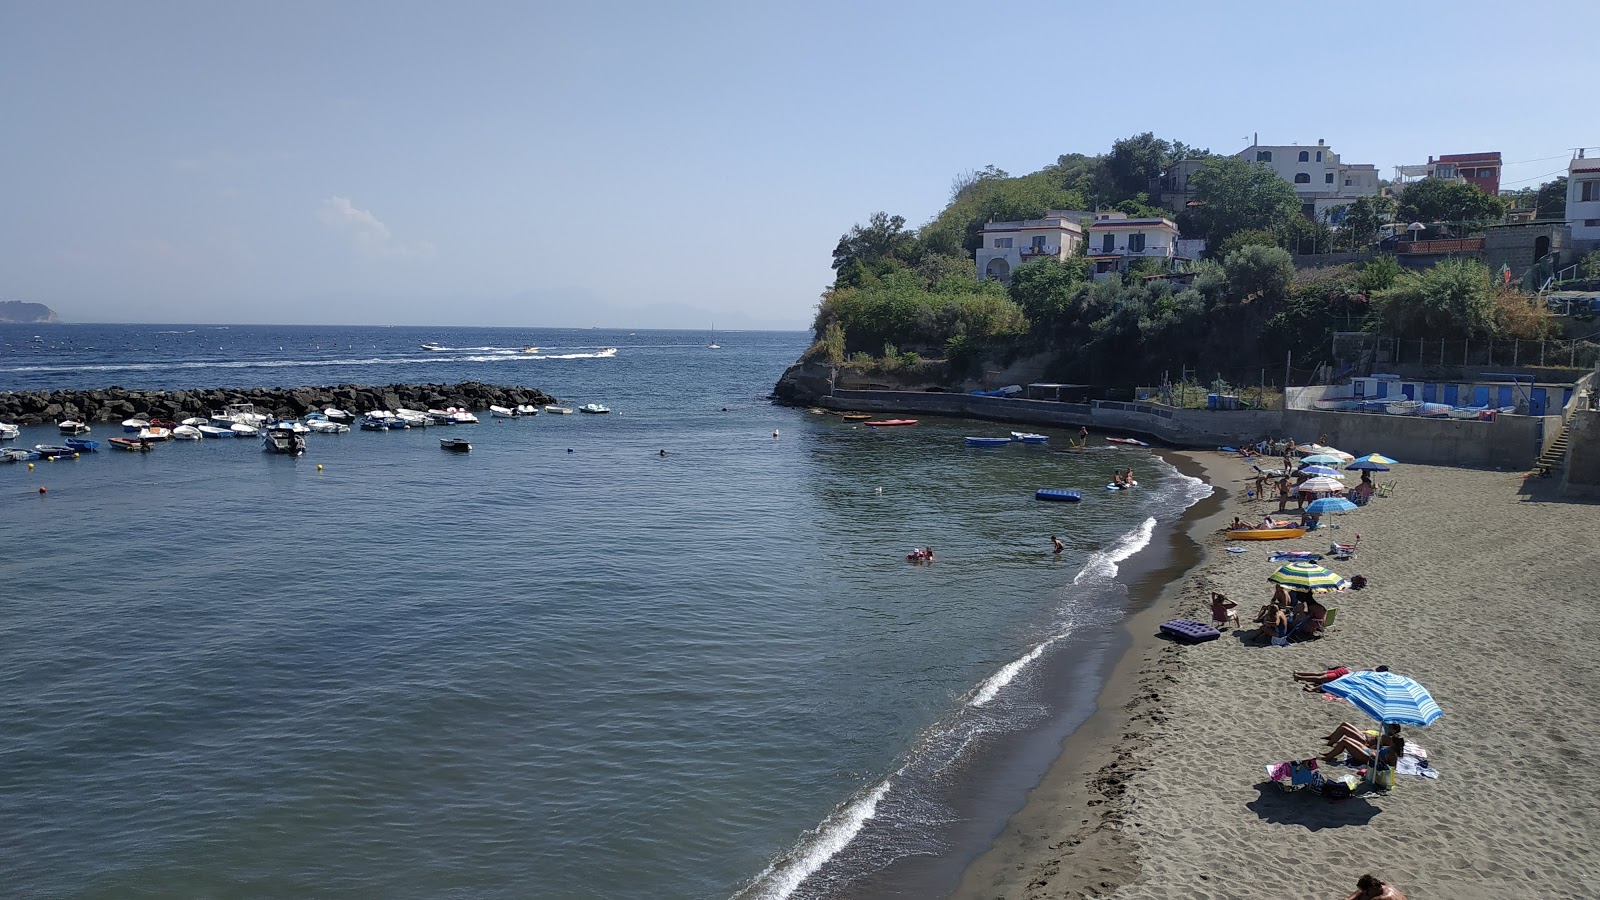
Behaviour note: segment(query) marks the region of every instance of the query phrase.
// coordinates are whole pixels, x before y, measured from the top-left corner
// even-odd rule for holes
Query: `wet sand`
[[[1102,690],[1096,713],[1064,743],[1062,755],[988,851],[970,865],[955,896],[962,898],[1316,898],[1348,896],[1360,874],[1369,870],[1399,885],[1411,898],[1600,897],[1599,855],[1590,838],[1600,827],[1587,777],[1600,761],[1600,658],[1588,644],[1595,585],[1600,579],[1600,505],[1558,501],[1548,481],[1525,485],[1519,474],[1403,465],[1378,478],[1398,482],[1396,495],[1331,521],[1341,527],[1296,540],[1237,544],[1247,552],[1230,555],[1218,530],[1235,514],[1258,517],[1268,507],[1245,500],[1247,464],[1213,453],[1186,454],[1224,494],[1215,511],[1197,509],[1187,529],[1209,551],[1203,563],[1167,587],[1153,606],[1129,620],[1133,643]],[[1395,791],[1333,803],[1308,793],[1286,794],[1266,780],[1263,765],[1322,752],[1321,738],[1341,721],[1370,725],[1357,709],[1301,690],[1289,674],[1340,664],[1362,669],[1385,663],[1427,686],[1446,713],[1434,726],[1406,730],[1442,774],[1438,780],[1401,776]],[[1329,564],[1343,575],[1366,575],[1369,588],[1331,596],[1338,620],[1325,638],[1282,647],[1251,645],[1232,633],[1210,643],[1187,647],[1155,638],[1156,624],[1176,616],[1209,620],[1209,591],[1229,593],[1248,619],[1268,596],[1269,554],[1277,548],[1326,552],[1330,539],[1347,540],[1363,536],[1356,561]]]

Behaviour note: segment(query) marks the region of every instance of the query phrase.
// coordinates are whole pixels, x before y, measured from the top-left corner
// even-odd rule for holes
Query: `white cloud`
[[[368,261],[399,260],[427,261],[435,255],[435,246],[427,241],[405,242],[396,240],[388,227],[369,211],[356,208],[348,197],[332,196],[323,201],[316,212],[317,219],[327,226],[348,236],[357,252]]]

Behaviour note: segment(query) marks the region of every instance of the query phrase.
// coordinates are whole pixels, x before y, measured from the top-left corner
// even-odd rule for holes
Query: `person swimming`
[[[1064,544],[1056,535],[1052,534],[1051,536],[1051,540],[1053,547],[1053,553],[1057,555],[1061,554],[1065,548]]]

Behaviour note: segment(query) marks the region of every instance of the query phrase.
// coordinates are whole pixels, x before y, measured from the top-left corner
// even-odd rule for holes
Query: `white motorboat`
[[[308,427],[312,432],[322,434],[343,434],[351,432],[350,426],[345,424],[322,419],[309,422]]]
[[[142,429],[138,432],[138,438],[143,441],[166,441],[172,439],[172,431],[166,427],[154,426],[149,426]]]
[[[435,342],[428,342],[420,345],[422,349],[433,351],[441,351],[445,349],[445,347]]]
[[[196,426],[197,430],[205,437],[218,438],[233,437],[234,433],[227,427],[205,424],[207,425]]]
[[[130,418],[122,421],[121,425],[124,431],[128,433],[137,433],[151,425],[148,420],[140,418]]]
[[[1413,400],[1402,400],[1388,403],[1385,408],[1387,413],[1393,415],[1416,415],[1422,406],[1422,402]]]
[[[197,428],[202,425],[210,424],[209,419],[204,417],[190,417],[182,420],[180,424],[184,426],[189,426]]]
[[[394,411],[394,416],[407,427],[425,428],[432,424],[431,420],[425,413],[408,409],[398,409]]]
[[[323,411],[327,418],[334,421],[347,421],[352,418],[350,413],[341,409],[333,407],[329,407]]]
[[[199,426],[185,424],[181,424],[171,430],[171,436],[173,440],[198,441],[203,439],[204,435]]]
[[[536,416],[540,410],[537,406],[530,404],[519,404],[515,409],[517,416]]]
[[[591,414],[605,414],[610,412],[609,408],[601,404],[595,403],[589,403],[578,408],[580,412]]]
[[[426,413],[433,425],[452,425],[456,423],[451,413],[443,410],[435,409],[429,409]]]
[[[544,412],[550,414],[562,414],[560,415],[572,414],[573,409],[552,404],[543,406]]]
[[[14,424],[0,422],[0,440],[7,440],[16,439],[20,433],[20,427]]]
[[[476,415],[471,412],[464,409],[450,408],[446,411],[448,411],[454,424],[479,424],[480,421]]]
[[[88,433],[92,430],[88,425],[81,421],[68,419],[58,423],[58,429],[62,434],[73,435]]]
[[[519,415],[516,410],[503,406],[491,405],[487,408],[492,415],[504,418],[515,417]]]
[[[254,425],[242,423],[236,423],[228,427],[230,432],[235,438],[247,438],[257,436],[261,430]]]
[[[311,429],[307,424],[293,420],[282,420],[270,426],[273,428],[286,428],[298,434],[307,434],[311,433]]]

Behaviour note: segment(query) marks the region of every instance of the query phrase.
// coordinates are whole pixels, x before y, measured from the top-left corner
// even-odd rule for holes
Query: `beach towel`
[[[1235,547],[1226,547],[1225,550],[1230,553],[1237,554],[1241,554],[1247,552],[1247,548]]]
[[[1426,759],[1421,759],[1411,756],[1403,756],[1398,762],[1395,770],[1397,774],[1425,777],[1436,780],[1439,776],[1439,772],[1431,767]]]
[[[1276,551],[1273,555],[1269,557],[1269,561],[1277,562],[1280,561],[1317,561],[1322,559],[1323,555],[1307,551]]]

